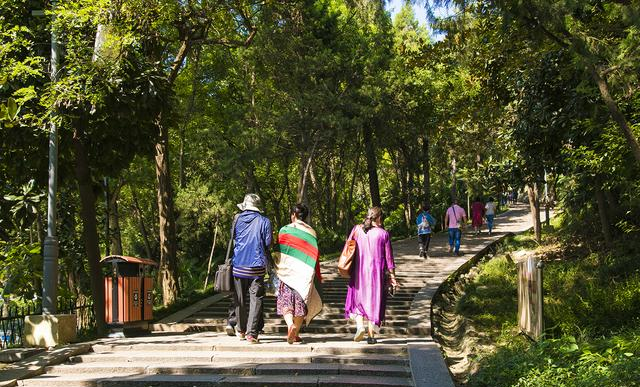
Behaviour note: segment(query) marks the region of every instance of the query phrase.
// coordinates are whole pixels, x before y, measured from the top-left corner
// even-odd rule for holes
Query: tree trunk
[[[87,150],[83,140],[84,134],[83,129],[77,127],[74,131],[72,142],[75,156],[75,170],[81,204],[81,216],[83,224],[83,229],[82,234],[88,261],[91,292],[93,299],[93,305],[98,335],[103,337],[106,333],[105,308],[103,279],[100,266],[100,254],[98,237],[96,205],[96,197],[93,190],[89,166]]]
[[[145,251],[148,259],[154,259],[154,258],[151,252],[152,251],[148,233],[144,222],[144,218],[137,198],[137,194],[133,187],[130,187],[132,196],[132,200],[134,208],[134,213],[138,220],[140,231],[143,237],[145,247]]]
[[[451,168],[452,181],[451,190],[451,200],[457,200],[457,173],[456,160],[455,156],[452,157]]]
[[[533,226],[535,234],[535,238],[537,242],[541,242],[541,229],[540,208],[540,204],[537,186],[538,184],[535,183],[527,185],[527,189],[530,207],[532,219]]]
[[[588,65],[591,75],[598,87],[602,98],[606,105],[614,122],[615,121],[626,140],[637,162],[640,162],[640,146],[628,124],[623,114],[619,109],[617,104],[611,95],[609,90],[609,86],[606,80],[602,77],[593,64]]]
[[[423,183],[423,200],[425,205],[430,205],[430,198],[431,194],[430,183],[430,163],[429,142],[428,135],[424,135],[422,143],[423,169],[423,176],[424,174]]]
[[[348,235],[351,230],[352,216],[353,195],[355,190],[357,178],[360,172],[360,163],[361,153],[359,150],[358,152],[353,170],[353,172],[348,197],[346,204],[346,213],[345,222],[346,226],[345,237]]]
[[[381,201],[378,176],[377,171],[377,167],[376,148],[374,142],[372,130],[370,127],[363,127],[363,137],[365,148],[365,153],[367,165],[367,169],[369,180],[369,188],[372,206],[381,207]]]
[[[123,182],[120,180],[109,197],[109,223],[110,231],[109,229],[111,254],[118,255],[122,255],[123,253],[120,224],[119,223],[119,214],[118,201]]]
[[[307,178],[309,175],[312,162],[314,157],[316,147],[318,142],[316,139],[311,150],[306,158],[302,155],[300,156],[299,171],[299,179],[297,195],[297,203],[307,203]]]
[[[607,205],[609,209],[609,215],[610,224],[615,224],[619,217],[621,213],[619,202],[616,196],[610,189],[605,189],[603,191],[607,201]]]
[[[208,280],[209,280],[212,262],[215,248],[217,240],[218,226],[218,219],[216,219],[214,229],[214,234],[212,246],[209,258],[208,260],[207,271],[203,288],[203,291],[205,291],[208,285]]]
[[[161,114],[157,117],[156,124],[158,131],[158,141],[155,147],[156,153],[155,157],[157,184],[158,191],[157,195],[159,215],[160,254],[159,275],[161,283],[163,299],[163,305],[167,306],[173,303],[177,298],[179,290],[176,256],[176,229],[174,211],[173,195],[170,174],[170,167],[168,149],[168,128],[163,124]]]
[[[613,242],[610,224],[609,219],[607,212],[607,205],[603,191],[599,180],[596,180],[594,186],[594,190],[596,198],[601,226],[601,230],[605,241],[605,245],[609,248],[613,247]]]
[[[414,204],[414,200],[413,196],[415,183],[414,177],[413,166],[410,162],[408,165],[407,200],[407,209],[409,220],[408,218],[407,228],[410,229],[413,220],[415,216]]]

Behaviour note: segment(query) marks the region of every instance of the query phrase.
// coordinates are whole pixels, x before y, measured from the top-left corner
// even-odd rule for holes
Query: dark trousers
[[[234,277],[236,305],[237,305],[236,312],[237,330],[252,336],[257,337],[264,324],[263,307],[263,301],[265,293],[264,282],[264,277],[254,278],[256,279],[246,278],[240,278]]]
[[[431,237],[431,233],[427,233],[429,234],[423,234],[419,235],[419,244],[421,252],[427,252],[429,247]]]
[[[228,315],[227,324],[235,328],[237,324],[237,319],[236,315],[238,302],[237,301],[237,293],[234,291],[232,294],[228,310]],[[264,327],[264,319],[262,315],[258,323],[258,331],[262,331]]]

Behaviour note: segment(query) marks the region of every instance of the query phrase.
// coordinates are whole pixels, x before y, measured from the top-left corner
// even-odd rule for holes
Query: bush
[[[469,376],[467,386],[602,386],[607,387],[640,386],[640,265],[628,244],[607,252],[592,252],[583,257],[575,258],[575,251],[563,244],[560,258],[546,263],[544,272],[546,340],[535,344],[516,334],[516,268],[503,254],[479,266],[479,274],[465,288],[465,293],[457,305],[457,312],[473,321],[473,325],[496,339],[494,351],[476,354],[477,371]],[[503,250],[516,250],[524,247],[531,248],[530,238],[522,236],[507,241]]]

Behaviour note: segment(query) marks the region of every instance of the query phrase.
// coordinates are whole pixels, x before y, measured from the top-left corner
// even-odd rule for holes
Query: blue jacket
[[[431,227],[435,226],[436,222],[435,218],[429,213],[424,211],[419,213],[416,219],[416,223],[418,227],[418,235],[422,235],[431,233],[432,232]],[[423,220],[426,216],[427,226],[428,227],[423,227],[422,224]]]
[[[267,254],[272,241],[272,228],[271,223],[268,218],[256,211],[244,210],[239,216],[236,223],[234,237],[234,250],[232,262],[234,267],[256,268],[261,267],[266,268],[267,264]]]

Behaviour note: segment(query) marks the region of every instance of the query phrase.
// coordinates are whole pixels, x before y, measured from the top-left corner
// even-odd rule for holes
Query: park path
[[[343,319],[343,305],[346,292],[345,280],[337,276],[335,262],[322,263],[325,305],[323,311],[301,335],[305,340],[304,344],[288,345],[285,340],[286,325],[275,313],[275,299],[269,296],[265,301],[265,334],[260,336],[261,344],[252,345],[221,333],[229,300],[220,295],[213,296],[167,318],[154,325],[155,332],[147,336],[121,339],[104,339],[92,344],[92,352],[70,357],[66,363],[45,368],[46,374],[17,382],[23,386],[71,387],[84,386],[97,387],[256,386],[420,386],[449,387],[453,384],[438,346],[431,337],[430,305],[432,297],[445,279],[470,258],[507,233],[524,231],[530,227],[528,207],[518,204],[497,219],[494,235],[472,236],[468,231],[463,237],[461,250],[465,254],[456,258],[449,254],[445,233],[439,233],[432,238],[429,260],[417,257],[417,238],[412,238],[393,243],[397,267],[396,272],[402,287],[389,302],[387,317],[376,345],[351,341],[355,328]]]

